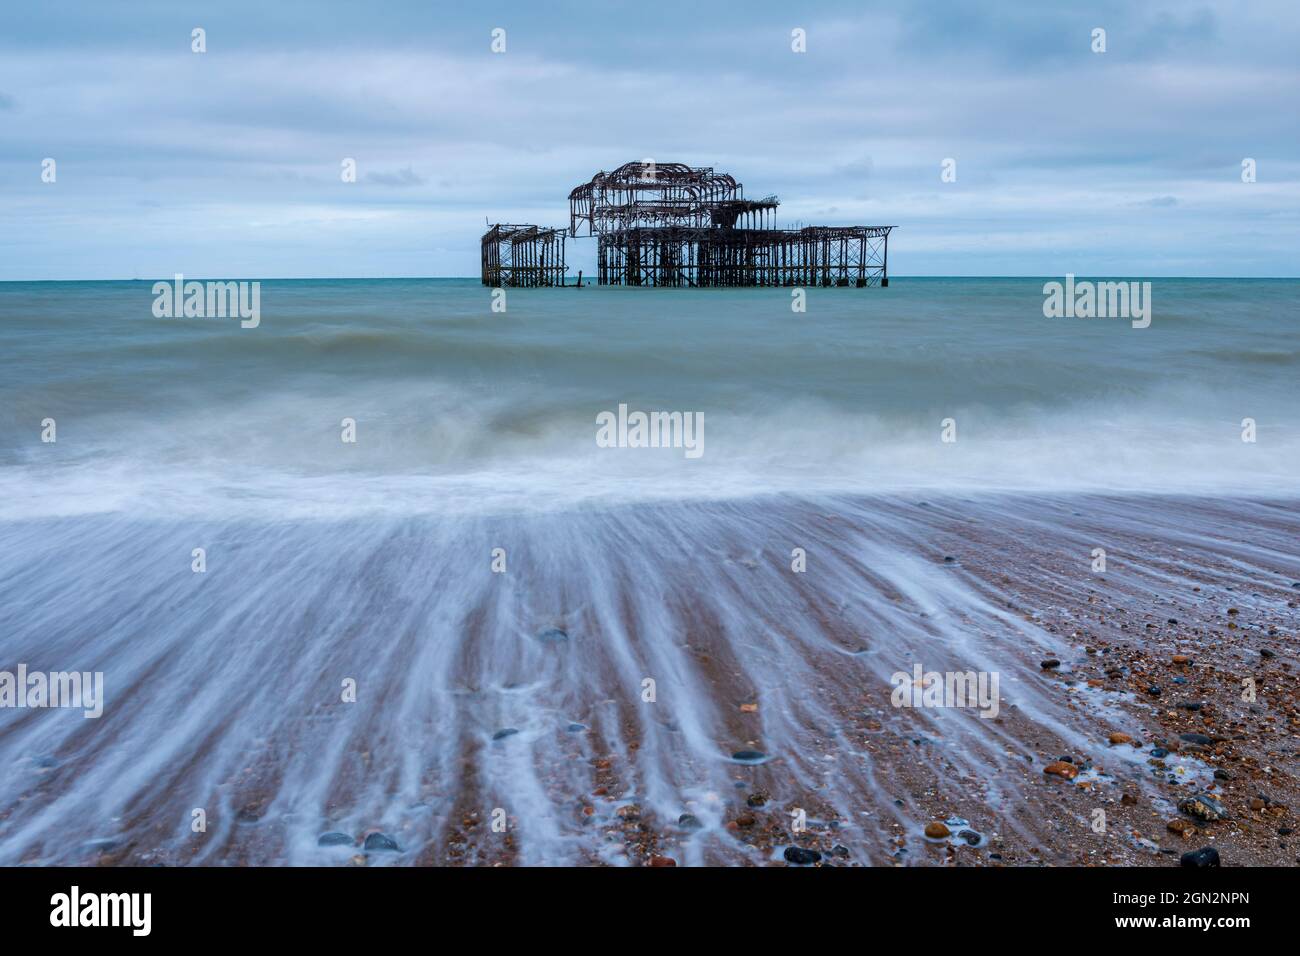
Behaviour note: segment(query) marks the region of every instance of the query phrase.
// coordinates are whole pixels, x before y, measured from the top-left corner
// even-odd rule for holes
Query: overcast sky
[[[0,9],[0,279],[87,278],[476,275],[484,220],[567,225],[567,192],[597,171],[644,158],[724,168],[754,196],[778,194],[781,224],[893,224],[891,274],[1300,276],[1300,10],[1295,1],[1031,3],[887,2],[557,2],[499,3],[120,0],[7,0]],[[593,238],[569,242],[574,268],[592,259]],[[341,182],[343,159],[357,160],[358,182]],[[207,53],[191,52],[193,28],[205,29]],[[806,30],[807,53],[791,52],[794,28]],[[492,29],[505,29],[506,53],[491,52]],[[1257,162],[1257,183],[1242,183],[1244,158]],[[1092,31],[1106,29],[1106,53],[1093,53]],[[947,158],[956,159],[957,182],[940,181]],[[56,160],[56,182],[41,182],[45,158]]]

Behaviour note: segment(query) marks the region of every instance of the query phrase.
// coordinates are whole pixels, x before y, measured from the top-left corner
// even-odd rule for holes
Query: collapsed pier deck
[[[864,287],[887,286],[887,245],[890,226],[871,227],[808,227],[800,230],[760,229],[638,228],[605,232],[598,239],[598,282],[603,285],[715,287],[816,286]]]

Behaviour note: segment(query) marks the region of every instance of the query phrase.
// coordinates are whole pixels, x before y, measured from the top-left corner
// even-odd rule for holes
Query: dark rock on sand
[[[381,832],[372,832],[366,836],[364,843],[364,849],[368,851],[383,851],[400,852],[400,847],[393,838]]]
[[[678,823],[682,828],[690,830],[697,830],[703,827],[702,822],[695,816],[689,813],[684,813],[679,816]]]
[[[1162,690],[1159,685],[1151,685],[1146,688],[1147,693],[1152,696],[1160,696]]]
[[[318,839],[318,846],[323,847],[340,846],[344,845],[351,846],[355,842],[352,836],[346,833],[335,831],[323,833]]]
[[[1180,740],[1194,745],[1203,746],[1208,746],[1213,744],[1213,739],[1207,735],[1196,733],[1185,733],[1180,735]]]
[[[741,750],[733,753],[731,758],[735,761],[743,763],[759,763],[764,761],[768,758],[765,753],[754,750]]]
[[[575,722],[568,725],[566,729],[568,732],[575,733],[586,731],[588,728],[584,725]]]
[[[1214,779],[1228,781],[1233,779],[1230,773],[1222,769],[1215,769],[1213,773]]]
[[[1181,865],[1185,867],[1203,868],[1220,866],[1220,857],[1216,848],[1207,846],[1198,850],[1186,852],[1180,858]]]
[[[537,634],[537,639],[544,643],[559,643],[567,641],[569,637],[568,633],[560,628],[552,627],[543,630]]]
[[[1061,663],[1059,659],[1047,659],[1040,662],[1040,667],[1045,670],[1054,669],[1059,667]]]
[[[1259,653],[1262,658],[1269,659],[1275,656],[1274,652],[1268,649],[1260,649]]]
[[[494,741],[501,740],[519,733],[518,728],[508,727],[500,730],[494,733],[492,738]]]
[[[1224,807],[1213,798],[1206,794],[1201,794],[1184,798],[1179,804],[1179,810],[1204,822],[1214,822],[1226,819],[1228,815]]]
[[[804,848],[791,846],[785,849],[783,856],[789,862],[798,865],[810,865],[816,863],[821,859],[821,855],[818,851]]]
[[[850,852],[848,848],[842,845],[834,845],[831,850],[832,855],[842,857],[846,857],[850,856]]]

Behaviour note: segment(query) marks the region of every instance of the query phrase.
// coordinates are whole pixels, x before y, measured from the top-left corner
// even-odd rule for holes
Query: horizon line
[[[1126,275],[1099,272],[1093,273],[1038,274],[941,274],[935,273],[890,275],[891,281],[900,279],[1059,279],[1063,275],[1073,275],[1077,277],[1094,277],[1134,279],[1178,279],[1254,281],[1300,280],[1300,274],[1267,276],[1205,275]],[[479,276],[438,276],[416,275],[390,276],[192,276],[185,276],[188,281],[408,281],[416,280],[437,281],[480,280]],[[0,279],[0,283],[86,282],[138,282],[151,283],[175,280],[174,274],[166,277],[96,278],[56,278]],[[747,288],[793,288],[797,286],[752,286]],[[583,287],[600,288],[596,282],[590,282]],[[807,288],[824,288],[811,283]],[[670,288],[648,286],[645,288]]]

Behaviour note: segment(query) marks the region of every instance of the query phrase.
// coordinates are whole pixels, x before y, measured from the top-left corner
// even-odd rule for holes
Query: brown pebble
[[[1056,775],[1068,780],[1072,780],[1078,775],[1079,771],[1077,767],[1070,763],[1063,761],[1054,761],[1044,768],[1044,774]]]
[[[1129,735],[1121,732],[1114,732],[1109,735],[1109,742],[1113,745],[1119,745],[1127,743],[1131,743],[1133,738]]]
[[[950,834],[949,828],[942,822],[935,821],[927,824],[925,828],[925,836],[932,839],[942,839],[947,838]]]
[[[649,861],[649,866],[654,867],[676,867],[676,862],[672,857],[652,856]]]

